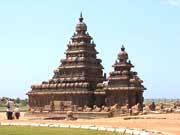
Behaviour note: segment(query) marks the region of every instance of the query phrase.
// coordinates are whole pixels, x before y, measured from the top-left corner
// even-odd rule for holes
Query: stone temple
[[[128,55],[123,45],[114,66],[114,71],[110,73],[109,77],[107,79],[105,72],[103,75],[103,67],[101,64],[102,60],[97,58],[98,53],[95,48],[96,46],[91,37],[87,31],[87,25],[83,22],[83,18],[81,13],[78,24],[76,26],[76,31],[67,45],[68,48],[65,53],[67,58],[61,60],[61,64],[54,72],[54,76],[48,81],[44,81],[38,85],[32,85],[31,88],[32,88],[27,94],[29,98],[29,108],[42,108],[50,104],[54,101],[60,101],[69,102],[77,107],[82,107],[86,106],[91,107],[95,105],[99,107],[104,106],[112,106],[116,104],[121,105],[119,106],[128,104],[130,107],[138,103],[143,104],[143,92],[145,89],[142,83],[143,81],[137,76],[137,72],[131,71],[131,69],[133,66],[128,58]]]

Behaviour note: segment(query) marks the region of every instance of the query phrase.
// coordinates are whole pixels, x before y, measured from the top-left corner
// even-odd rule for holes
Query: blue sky
[[[115,61],[122,44],[124,44],[129,55],[130,60],[135,66],[134,70],[138,72],[140,78],[144,80],[144,85],[147,89],[144,94],[145,98],[179,98],[180,96],[180,38],[180,0],[114,0],[110,1],[102,0],[97,1],[93,0],[89,1],[85,0],[80,0],[72,1],[68,0],[64,1],[54,0],[15,0],[7,0],[5,1],[0,1],[0,83],[0,97],[3,96],[20,97],[25,98],[25,94],[30,90],[30,86],[35,83],[41,83],[42,81],[49,80],[53,75],[53,70],[57,68],[60,63],[60,59],[65,57],[64,53],[67,48],[66,44],[68,43],[75,30],[75,25],[77,24],[80,12],[82,11],[83,13],[84,20],[88,26],[88,31],[93,38],[97,46],[96,49],[101,53],[97,56],[102,59],[104,67],[104,72],[109,73],[112,69],[112,65]]]

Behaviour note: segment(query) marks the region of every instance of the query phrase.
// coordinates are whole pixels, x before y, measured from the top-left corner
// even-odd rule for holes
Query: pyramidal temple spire
[[[87,32],[87,26],[83,20],[82,13],[80,13],[79,21],[76,25],[76,31],[71,38],[71,40],[67,46],[67,50],[65,51],[66,57],[61,60],[61,64],[54,71],[54,76],[50,80],[39,85],[33,85],[32,90],[28,94],[30,100],[29,104],[31,108],[38,106],[38,105],[44,107],[45,105],[49,105],[55,101],[60,101],[58,102],[63,104],[67,103],[81,107],[87,106],[92,107],[95,102],[94,96],[95,96],[94,92],[96,89],[98,83],[102,83],[106,79],[103,75],[103,67],[101,63],[101,59],[98,59],[97,56],[98,52],[96,51],[95,44],[91,42],[92,38]],[[42,95],[42,99],[38,97],[38,92],[41,91]],[[101,100],[98,106],[99,106],[105,101],[101,99]],[[49,100],[50,95],[54,95],[50,98]],[[40,105],[35,103],[42,103]],[[60,104],[57,106],[60,107]],[[47,93],[47,95],[44,94]]]
[[[83,20],[82,13],[81,11],[79,21],[82,22]]]

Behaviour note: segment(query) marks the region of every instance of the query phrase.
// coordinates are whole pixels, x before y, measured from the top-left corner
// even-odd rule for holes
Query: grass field
[[[6,111],[6,107],[0,107],[0,111]]]
[[[120,133],[107,132],[103,131],[97,131],[91,130],[79,129],[63,128],[57,128],[41,127],[30,127],[24,126],[26,127],[14,126],[0,126],[0,135],[120,135]]]
[[[23,111],[28,110],[28,106],[24,106],[20,107],[20,110],[25,110]],[[7,107],[0,107],[0,111],[6,111]]]

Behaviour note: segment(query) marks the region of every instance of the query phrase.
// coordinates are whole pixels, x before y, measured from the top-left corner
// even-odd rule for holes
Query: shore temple
[[[95,105],[99,107],[104,106],[112,106],[116,104],[121,105],[119,106],[128,104],[130,107],[138,103],[143,104],[143,93],[146,88],[142,85],[143,81],[137,76],[137,72],[132,71],[130,70],[134,67],[128,58],[128,54],[125,50],[125,46],[122,46],[120,51],[114,64],[112,65],[114,69],[106,79],[106,73],[103,73],[103,67],[101,63],[103,61],[96,57],[98,53],[96,49],[96,45],[87,31],[87,26],[83,20],[82,13],[76,26],[76,31],[71,38],[71,42],[67,43],[67,49],[65,53],[67,58],[61,60],[61,64],[54,72],[54,76],[48,81],[44,81],[38,85],[32,85],[30,90],[27,94],[29,98],[29,108],[41,108],[49,104],[53,101],[70,101],[72,105],[77,105],[75,106],[82,107],[87,106],[91,107]]]

